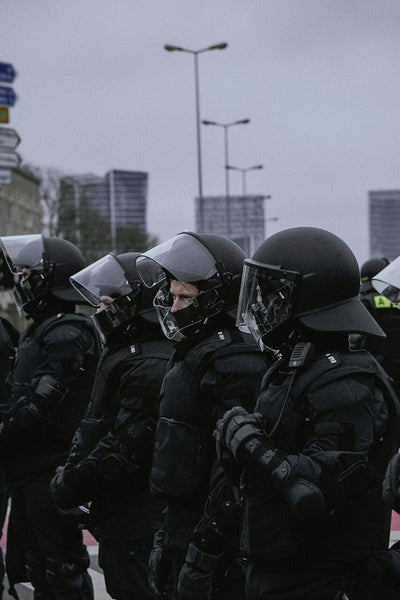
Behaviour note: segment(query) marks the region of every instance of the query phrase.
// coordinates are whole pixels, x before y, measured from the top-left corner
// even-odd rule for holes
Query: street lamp
[[[263,165],[260,164],[245,168],[241,168],[233,166],[227,164],[226,166],[226,170],[233,170],[240,171],[242,174],[242,182],[243,198],[247,197],[246,196],[246,173],[249,171],[259,169],[263,169]]]
[[[225,41],[199,50],[192,50],[177,46],[167,44],[163,46],[166,51],[172,52],[176,51],[189,53],[194,56],[195,84],[196,112],[197,145],[198,171],[198,192],[199,198],[201,201],[203,197],[202,188],[202,172],[201,149],[200,117],[199,83],[198,64],[198,55],[205,52],[213,50],[224,50],[228,45]]]
[[[226,168],[229,163],[228,146],[228,129],[229,127],[241,124],[248,124],[251,120],[247,118],[228,123],[221,123],[213,121],[205,120],[202,121],[203,125],[209,125],[222,127],[224,130],[224,145],[225,153],[224,151],[225,159],[224,163],[225,169],[225,173],[226,195],[227,200],[228,202],[230,197],[229,182],[229,170]]]

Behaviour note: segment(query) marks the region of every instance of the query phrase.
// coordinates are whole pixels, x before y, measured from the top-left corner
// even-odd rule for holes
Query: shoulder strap
[[[371,354],[365,351],[325,354],[315,361],[303,375],[296,386],[295,384],[291,395],[294,403],[304,394],[315,390],[323,385],[347,375],[358,374],[367,374],[373,376],[376,383],[382,391],[389,411],[390,417],[385,434],[385,442],[398,447],[400,435],[400,400],[388,376],[384,370]]]
[[[232,340],[231,333],[226,330],[221,330],[214,333],[190,350],[183,359],[183,363],[186,369],[190,372],[193,377],[205,369],[209,361],[211,355],[212,355],[218,350],[230,345]]]
[[[140,352],[154,358],[157,358],[169,360],[172,352],[172,346],[170,342],[166,340],[160,339],[161,340],[155,339],[141,342],[138,344],[134,344],[135,348],[137,346]]]
[[[61,323],[71,323],[69,322],[81,323],[84,325],[89,326],[92,331],[95,331],[94,327],[89,317],[82,314],[68,313],[59,313],[47,319],[36,328],[36,334],[40,337],[42,337],[50,330],[55,326]]]

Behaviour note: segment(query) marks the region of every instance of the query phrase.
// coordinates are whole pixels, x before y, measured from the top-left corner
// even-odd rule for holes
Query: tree
[[[50,167],[39,167],[26,162],[23,166],[41,180],[40,189],[40,200],[43,212],[43,234],[51,236],[55,236],[57,231],[60,196],[60,179],[66,174],[58,169]]]

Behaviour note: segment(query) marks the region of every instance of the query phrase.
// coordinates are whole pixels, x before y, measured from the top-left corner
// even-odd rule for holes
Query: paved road
[[[97,546],[88,546],[91,559],[91,565],[89,570],[93,583],[95,600],[111,600],[105,589],[102,571],[98,565],[97,556]],[[18,584],[16,587],[18,595],[20,600],[33,600],[33,591],[30,583],[25,584]],[[392,530],[390,541],[390,545],[400,540],[400,530]],[[3,594],[3,600],[14,600],[8,593],[8,589],[7,582],[5,582],[5,590]]]

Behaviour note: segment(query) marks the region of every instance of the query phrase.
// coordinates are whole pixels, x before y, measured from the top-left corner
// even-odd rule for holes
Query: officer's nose
[[[178,311],[186,307],[187,305],[184,301],[184,300],[179,298],[175,298],[173,302],[173,304],[171,308],[171,313],[177,312]]]

